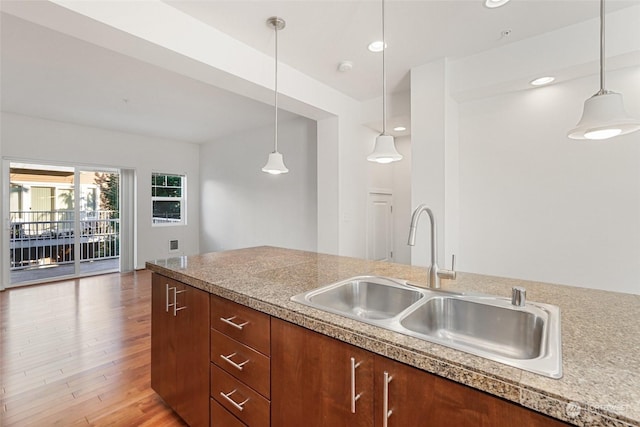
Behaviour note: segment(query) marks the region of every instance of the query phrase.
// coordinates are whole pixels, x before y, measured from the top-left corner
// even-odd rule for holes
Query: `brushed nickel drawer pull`
[[[392,381],[393,377],[389,375],[388,371],[384,371],[383,376],[383,427],[388,427],[388,419],[392,414],[394,410],[389,410],[389,383]]]
[[[234,407],[240,411],[243,411],[243,406],[251,399],[249,398],[245,399],[243,402],[239,403],[235,402],[230,396],[234,394],[237,390],[238,389],[234,389],[234,390],[226,394],[225,393],[221,391],[220,394],[223,398],[233,405]]]
[[[169,307],[171,307],[175,305],[175,298],[173,304],[169,303],[169,294],[170,290],[176,291],[174,290],[177,288],[173,287],[169,287],[169,284],[167,283],[165,284],[166,296],[165,300],[166,302],[166,310],[167,314],[169,311]]]
[[[245,361],[238,364],[231,360],[231,358],[235,356],[238,353],[233,353],[227,356],[220,354],[220,357],[235,368],[241,371],[243,370],[243,366],[247,364],[250,360],[251,359],[245,360]]]
[[[226,318],[220,317],[220,320],[229,325],[237,329],[242,330],[244,329],[242,328],[248,324],[249,324],[249,320],[239,324],[232,321],[238,317],[234,315],[228,318]]]
[[[180,293],[186,292],[186,290],[177,291],[177,287],[173,287],[174,300],[173,307],[173,313],[174,317],[177,316],[177,312],[187,308],[186,306],[178,307],[177,298],[177,294]]]
[[[351,412],[355,414],[356,412],[356,401],[363,395],[361,393],[356,394],[356,380],[355,382],[356,369],[360,366],[362,362],[356,363],[355,358],[351,357],[350,359],[351,363],[351,394],[350,399],[351,397]]]

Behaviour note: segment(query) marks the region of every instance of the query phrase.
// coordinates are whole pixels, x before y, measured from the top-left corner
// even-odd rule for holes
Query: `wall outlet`
[[[177,240],[169,240],[169,250],[170,252],[174,252],[179,250],[179,241]]]

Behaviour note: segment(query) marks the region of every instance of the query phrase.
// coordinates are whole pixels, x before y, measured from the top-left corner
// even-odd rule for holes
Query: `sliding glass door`
[[[11,162],[9,166],[9,256],[10,286],[54,280],[59,278],[100,273],[119,270],[120,248],[120,183],[118,170],[89,170],[66,166]]]
[[[82,275],[107,271],[119,270],[120,246],[120,223],[119,200],[120,195],[119,176],[118,172],[98,171],[80,171],[79,175],[80,181],[80,199],[79,222],[80,241],[79,248],[80,257],[79,261],[80,271]]]

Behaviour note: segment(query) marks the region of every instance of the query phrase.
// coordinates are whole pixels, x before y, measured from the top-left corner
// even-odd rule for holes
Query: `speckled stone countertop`
[[[506,399],[578,426],[640,426],[640,296],[589,289],[463,273],[459,273],[455,281],[442,280],[443,290],[510,296],[512,285],[527,288],[527,300],[557,305],[561,308],[563,375],[561,379],[548,378],[459,351],[315,309],[290,301],[291,296],[325,285],[359,275],[374,275],[404,279],[423,287],[427,278],[425,268],[270,247],[253,248],[152,261],[146,264],[148,269],[263,312],[438,375]]]

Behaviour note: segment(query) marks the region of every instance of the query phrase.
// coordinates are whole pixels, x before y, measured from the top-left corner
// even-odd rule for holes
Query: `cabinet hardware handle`
[[[388,427],[388,418],[392,415],[393,411],[389,409],[389,383],[392,381],[393,377],[389,375],[388,371],[384,371],[383,376],[383,427]]]
[[[173,287],[174,300],[173,307],[173,313],[174,317],[177,316],[177,312],[179,311],[187,308],[186,306],[178,307],[177,300],[177,294],[180,293],[186,292],[186,290],[177,291],[177,287]]]
[[[171,307],[175,305],[175,293],[174,296],[174,303],[172,304],[169,303],[169,292],[170,290],[174,290],[175,292],[176,288],[174,287],[172,287],[170,288],[168,283],[165,284],[166,288],[166,300],[165,298],[166,304],[166,310],[167,314],[169,311],[169,307]]]
[[[235,356],[238,353],[233,353],[227,356],[220,354],[220,357],[235,368],[241,371],[243,370],[243,366],[247,364],[250,360],[251,359],[245,360],[245,361],[238,364],[231,360],[231,358]]]
[[[356,363],[355,358],[351,356],[350,360],[351,364],[351,412],[355,414],[356,412],[356,401],[363,395],[361,393],[356,394],[356,388],[355,373],[356,369],[360,366],[362,362]]]
[[[250,399],[251,398],[246,398],[243,402],[239,403],[235,402],[230,396],[234,394],[237,390],[238,389],[234,389],[234,390],[226,394],[222,392],[221,390],[220,395],[237,409],[240,411],[243,411],[243,407]]]
[[[220,320],[229,325],[237,329],[242,330],[243,330],[243,327],[250,323],[248,321],[238,324],[232,321],[238,317],[234,315],[228,318],[226,318],[220,317]]]

